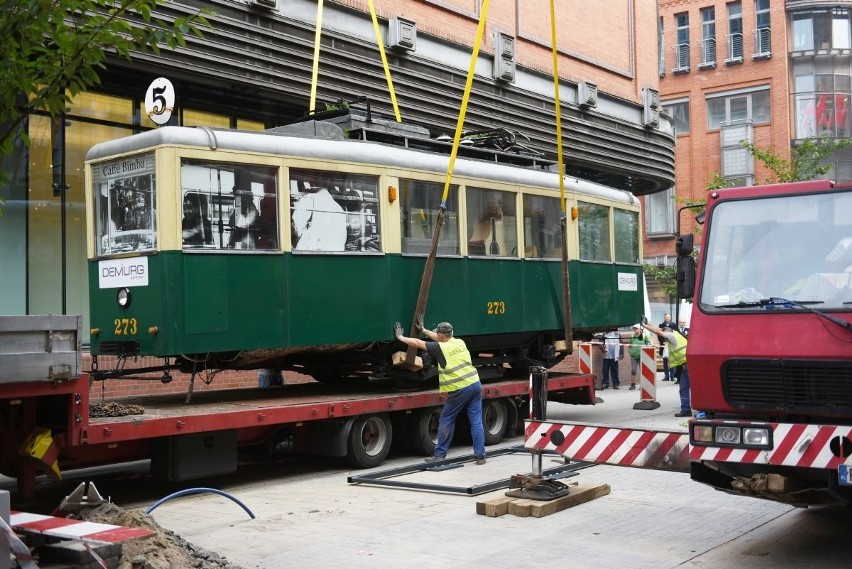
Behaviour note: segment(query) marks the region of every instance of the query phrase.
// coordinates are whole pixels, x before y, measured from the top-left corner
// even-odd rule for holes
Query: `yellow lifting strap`
[[[477,32],[472,53],[463,96],[452,147],[441,203],[432,237],[429,255],[427,257],[414,316],[412,320],[410,336],[417,337],[416,322],[423,321],[430,288],[440,234],[444,221],[444,214],[455,162],[459,146],[477,61],[485,26],[488,9],[490,0],[483,0]],[[409,346],[406,352],[404,367],[411,368],[415,364],[417,349]]]
[[[313,61],[311,87],[310,95],[309,110],[312,114],[315,110],[317,84],[318,78],[318,70],[320,49],[323,9],[323,0],[318,0],[315,34]]]
[[[558,165],[560,198],[562,217],[562,285],[563,307],[563,320],[566,348],[569,354],[573,352],[573,327],[571,305],[570,285],[568,271],[567,242],[567,213],[565,193],[561,115],[561,102],[559,88],[558,56],[556,27],[555,0],[550,0],[550,10],[552,45],[554,91],[556,134]]]
[[[389,67],[384,48],[384,44],[379,26],[374,4],[374,0],[369,0],[369,7],[374,28],[378,48],[383,65],[390,96],[397,122],[401,122],[401,116],[398,107]]]

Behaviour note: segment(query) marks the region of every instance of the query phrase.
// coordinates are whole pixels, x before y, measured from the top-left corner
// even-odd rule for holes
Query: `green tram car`
[[[164,367],[186,371],[274,368],[298,371],[325,382],[349,378],[387,379],[409,388],[436,375],[426,353],[420,372],[393,368],[392,355],[405,349],[392,335],[393,321],[411,322],[441,201],[451,145],[420,134],[369,140],[370,129],[347,133],[333,123],[309,122],[258,132],[182,127],[166,127],[95,145],[85,158],[92,355],[165,357]],[[426,326],[449,320],[467,343],[484,378],[527,372],[530,365],[553,366],[567,355],[562,307],[562,215],[556,166],[552,162],[508,152],[465,149],[455,164],[425,317]],[[590,338],[594,332],[634,323],[644,309],[638,200],[630,193],[575,178],[566,178],[569,278],[574,339]]]

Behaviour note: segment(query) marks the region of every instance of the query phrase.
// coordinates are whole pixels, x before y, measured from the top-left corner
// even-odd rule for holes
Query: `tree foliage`
[[[186,46],[186,36],[204,37],[200,28],[211,26],[205,16],[213,13],[207,8],[194,14],[169,21],[153,16],[154,11],[164,0],[0,0],[0,37],[4,37],[4,45],[0,55],[4,78],[0,85],[0,156],[8,154],[24,120],[32,112],[41,111],[53,116],[61,115],[75,96],[99,84],[105,60],[111,54],[130,60],[133,53],[148,52],[159,53],[162,48],[173,49]],[[26,133],[21,133],[27,143]]]
[[[786,159],[780,154],[769,148],[765,149],[760,148],[748,141],[741,141],[740,145],[749,151],[753,157],[772,173],[764,179],[755,181],[755,185],[759,185],[813,180],[829,172],[832,166],[827,160],[836,152],[851,145],[852,139],[848,138],[833,139],[827,136],[807,138],[791,149],[791,159]],[[715,171],[706,185],[708,190],[719,189],[730,187],[732,183]]]

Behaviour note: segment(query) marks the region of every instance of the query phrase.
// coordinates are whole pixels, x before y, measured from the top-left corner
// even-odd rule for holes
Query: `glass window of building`
[[[690,66],[689,23],[689,17],[688,13],[675,14],[676,36],[676,45],[675,47],[677,56],[676,69],[681,70],[688,70]]]
[[[728,5],[728,59],[734,61],[741,61],[743,57],[743,35],[742,12],[742,7],[740,2],[733,2]]]
[[[674,224],[674,199],[675,191],[673,187],[668,190],[652,194],[645,196],[646,233],[649,235],[671,235],[675,233]]]
[[[707,65],[715,64],[716,60],[716,40],[715,17],[715,7],[701,8],[702,30],[702,64]]]
[[[518,256],[517,246],[516,213],[515,195],[509,192],[486,189],[468,188],[466,196],[468,235],[468,255],[473,256],[489,256],[512,257]]]
[[[665,46],[664,23],[664,18],[660,16],[658,24],[658,49],[659,71],[660,76],[663,76],[665,73]]]
[[[676,135],[688,135],[690,127],[689,108],[689,104],[688,99],[684,101],[677,101],[663,102],[664,111],[674,119]]]
[[[753,124],[765,124],[770,122],[771,116],[769,89],[763,89],[756,91],[726,95],[713,94],[715,95],[707,98],[707,126],[708,130],[718,129],[724,123],[739,121],[751,120]]]
[[[434,228],[438,217],[443,189],[443,183],[409,179],[399,179],[400,218],[402,242],[402,253],[427,255],[430,251]],[[437,251],[438,255],[460,255],[460,247],[458,209],[457,203],[458,187],[454,185],[450,187],[445,206],[444,221],[439,238]]]
[[[559,199],[541,196],[525,195],[523,199],[523,219],[525,254],[525,258],[561,258],[562,240],[562,226],[561,219],[562,213]]]
[[[755,0],[755,6],[756,28],[761,29],[770,28],[770,0]]]
[[[579,218],[578,232],[579,238],[579,255],[582,260],[611,262],[610,234],[610,208],[606,206],[584,202],[578,202]]]

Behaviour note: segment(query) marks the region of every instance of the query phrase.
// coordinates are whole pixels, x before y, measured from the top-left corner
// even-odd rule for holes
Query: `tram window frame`
[[[560,260],[563,243],[562,234],[562,212],[559,198],[524,193],[522,202],[523,206],[524,258],[541,260],[548,259]]]
[[[154,152],[141,154],[105,161],[93,166],[93,190],[96,256],[106,256],[130,253],[146,253],[156,251],[158,246],[157,231],[157,195]]]
[[[635,211],[617,208],[613,208],[613,217],[615,238],[614,242],[615,258],[615,262],[619,263],[636,264],[640,264],[639,221],[639,212]]]
[[[290,168],[289,181],[290,194],[289,198],[291,242],[293,253],[312,253],[383,254],[379,187],[380,177],[374,174],[301,168]],[[326,230],[321,234],[315,229],[322,225]]]
[[[477,187],[466,187],[466,194],[468,257],[479,257],[518,258],[517,210],[516,199],[517,194],[509,191]]]
[[[582,201],[578,201],[578,223],[579,259],[585,261],[612,262],[612,251],[610,231],[611,223],[610,206]]]
[[[422,180],[399,178],[401,253],[405,255],[426,255],[430,252],[433,233],[439,210],[444,184]],[[451,185],[445,205],[444,220],[438,244],[437,256],[461,256],[458,198],[459,185]]]
[[[182,249],[186,251],[208,251],[259,252],[279,250],[278,166],[262,165],[189,158],[181,158],[180,174]]]

